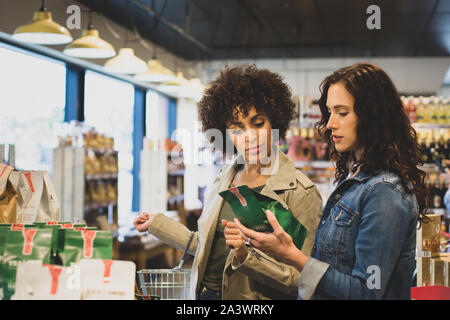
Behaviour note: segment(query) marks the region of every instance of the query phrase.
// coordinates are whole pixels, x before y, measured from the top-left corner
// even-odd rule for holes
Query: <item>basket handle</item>
[[[191,234],[186,247],[184,251],[178,266],[175,267],[174,270],[180,270],[182,266],[184,263],[184,259],[186,255],[188,249],[191,243],[195,233],[192,231],[191,230]]]

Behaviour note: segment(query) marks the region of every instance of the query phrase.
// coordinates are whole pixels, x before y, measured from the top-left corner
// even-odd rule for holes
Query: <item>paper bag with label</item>
[[[30,223],[56,220],[60,220],[60,206],[52,183],[47,171],[19,171],[17,172],[13,172],[10,176],[10,180],[18,193],[18,202],[16,218],[18,223]]]
[[[133,300],[135,292],[135,281],[136,267],[134,263],[130,261],[109,260],[99,259],[82,259],[79,264],[81,275],[81,300]]]
[[[9,180],[9,177],[14,168],[5,164],[0,164],[0,223],[16,223],[16,215],[18,196],[17,192]]]
[[[80,272],[74,268],[48,264],[44,264],[39,260],[34,261],[28,261],[19,263],[16,276],[15,293],[11,299],[14,300],[80,300],[81,296]]]
[[[230,205],[235,214],[243,225],[259,232],[272,232],[273,230],[266,216],[265,211],[270,210],[275,216],[282,227],[293,239],[294,244],[300,249],[302,248],[307,232],[306,228],[296,219],[288,209],[284,208],[282,204],[270,198],[252,190],[246,185],[233,187],[219,193]]]

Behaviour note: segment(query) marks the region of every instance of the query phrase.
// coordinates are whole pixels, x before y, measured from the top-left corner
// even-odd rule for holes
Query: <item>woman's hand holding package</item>
[[[237,259],[242,262],[247,258],[248,250],[245,244],[245,240],[239,229],[237,224],[233,222],[223,219],[221,224],[225,227],[224,233],[226,244],[228,247],[234,250],[234,254]]]
[[[138,217],[134,222],[134,226],[138,231],[143,232],[147,231],[155,215],[154,213],[151,213],[141,212]]]
[[[267,209],[266,214],[267,218],[273,229],[273,233],[264,233],[255,231],[244,226],[236,218],[235,221],[239,229],[248,241],[250,245],[264,252],[288,263],[292,265],[301,271],[308,257],[302,253],[302,251],[297,248],[293,242],[292,237],[287,233],[284,230],[281,226],[273,213]]]

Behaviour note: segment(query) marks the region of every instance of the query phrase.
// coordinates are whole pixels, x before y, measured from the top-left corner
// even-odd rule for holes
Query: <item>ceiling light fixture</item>
[[[110,58],[116,55],[116,52],[113,46],[104,40],[99,37],[99,32],[94,27],[92,23],[92,11],[89,11],[89,23],[87,29],[83,30],[82,37],[78,38],[68,45],[66,47],[63,52],[68,55],[80,58],[90,58],[95,59]]]
[[[64,27],[53,21],[51,13],[45,7],[44,0],[42,0],[40,9],[34,13],[33,21],[17,28],[12,36],[15,39],[19,41],[45,45],[57,45],[70,43],[73,39],[69,31]]]
[[[158,83],[167,82],[174,80],[175,76],[172,71],[165,67],[161,64],[160,60],[154,58],[148,61],[148,72],[136,75],[136,79],[143,81]]]
[[[134,55],[134,50],[131,48],[121,48],[118,53],[118,55],[113,58],[108,60],[104,65],[104,69],[111,72],[126,74],[135,74],[144,73],[148,71],[147,65],[143,60],[139,58]]]

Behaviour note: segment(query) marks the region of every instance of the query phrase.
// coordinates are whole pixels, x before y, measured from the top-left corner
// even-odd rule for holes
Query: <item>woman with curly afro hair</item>
[[[322,202],[316,186],[303,174],[295,168],[292,161],[277,148],[277,137],[284,138],[290,122],[295,116],[295,109],[290,90],[278,74],[250,65],[239,65],[222,69],[217,78],[209,84],[199,104],[199,113],[205,133],[217,149],[228,155],[228,160],[222,167],[213,184],[208,187],[203,210],[198,222],[198,232],[195,233],[188,252],[194,256],[191,278],[191,294],[193,298],[209,300],[214,299],[296,299],[298,281],[300,274],[296,268],[286,264],[248,245],[240,234],[234,221],[235,215],[229,203],[224,201],[219,193],[233,187],[245,185],[257,193],[280,203],[306,230],[302,251],[310,253],[313,246],[316,229],[320,218]],[[177,248],[183,249],[188,245],[190,231],[185,227],[161,214],[156,215],[144,213],[135,221],[136,229],[143,231],[147,230],[162,240]]]
[[[331,146],[331,157],[336,163],[336,176],[337,186],[328,199],[317,231],[313,254],[309,255],[294,246],[289,235],[282,230],[270,212],[265,212],[275,231],[270,234],[257,233],[239,224],[239,229],[244,235],[253,239],[251,243],[258,248],[294,265],[301,273],[299,280],[299,298],[307,299],[410,299],[415,264],[416,230],[418,221],[426,220],[424,214],[428,204],[424,181],[425,173],[418,168],[422,164],[420,147],[416,134],[405,112],[399,95],[389,76],[378,66],[367,63],[360,63],[336,70],[321,83],[321,97],[319,101],[322,118],[316,127]]]

